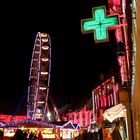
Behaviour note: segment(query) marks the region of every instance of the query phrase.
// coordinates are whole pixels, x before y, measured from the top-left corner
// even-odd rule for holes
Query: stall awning
[[[23,120],[21,120],[13,122],[11,122],[7,123],[4,127],[35,127],[33,128],[37,127],[40,128],[38,127],[42,128],[45,128],[46,127],[50,128],[57,127],[53,124],[49,123],[35,120],[27,119]]]
[[[117,105],[110,108],[106,110],[105,111],[103,115],[104,117],[104,119],[106,119],[111,122],[112,122],[116,119],[121,117],[125,117],[126,115],[126,107],[120,103],[120,104]]]

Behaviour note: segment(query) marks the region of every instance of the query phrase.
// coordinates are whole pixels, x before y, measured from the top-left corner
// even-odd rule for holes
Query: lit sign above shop
[[[119,22],[118,19],[118,15],[106,15],[106,10],[105,6],[99,6],[101,7],[96,7],[92,8],[92,12],[93,18],[85,19],[81,20],[81,29],[82,33],[89,33],[94,32],[94,38],[96,39],[94,39],[96,43],[101,42],[105,42],[109,40],[108,34],[108,30],[110,30],[114,29],[118,26]]]

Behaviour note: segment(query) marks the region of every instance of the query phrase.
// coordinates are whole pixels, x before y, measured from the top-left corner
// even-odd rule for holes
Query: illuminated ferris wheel
[[[46,114],[48,101],[49,87],[50,79],[51,61],[51,41],[49,35],[45,33],[42,33],[38,32],[35,39],[34,46],[32,54],[30,70],[29,81],[28,91],[27,104],[27,117],[31,119],[35,119],[44,120]]]

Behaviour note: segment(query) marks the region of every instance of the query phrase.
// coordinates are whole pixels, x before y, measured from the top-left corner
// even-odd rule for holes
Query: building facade
[[[133,122],[134,134],[134,138],[135,140],[139,140],[140,138],[140,102],[139,104],[140,100],[140,38],[139,40],[140,34],[140,20],[139,16],[140,12],[140,1],[138,0],[136,2],[135,0],[136,7],[135,5],[136,9],[136,33],[135,31],[136,35],[136,52],[135,65],[134,86],[134,90],[132,98],[132,102],[133,118]]]
[[[114,77],[112,75],[112,77],[101,84],[94,89],[93,89],[92,93],[93,105],[93,121],[96,122],[97,125],[102,125],[103,121],[104,121],[103,114],[105,110],[114,106],[118,104],[119,102],[119,96],[118,85],[115,81]]]
[[[68,120],[72,121],[73,124],[79,124],[80,127],[87,127],[91,124],[93,117],[93,110],[91,109],[92,110],[87,110],[87,106],[85,104],[84,107],[83,107],[79,109],[74,111],[75,112],[70,112],[65,115],[67,119],[66,121],[70,121]]]

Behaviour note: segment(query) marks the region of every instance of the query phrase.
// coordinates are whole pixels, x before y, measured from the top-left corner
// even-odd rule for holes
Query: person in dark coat
[[[14,136],[10,139],[13,140],[25,140],[25,137],[22,130],[21,129],[17,129]]]
[[[112,140],[122,140],[119,130],[119,124],[116,124],[114,129],[112,133]]]
[[[4,133],[0,128],[0,140],[3,140],[3,137]]]
[[[33,135],[34,135],[32,131],[29,135],[29,140],[32,140],[33,139]]]

